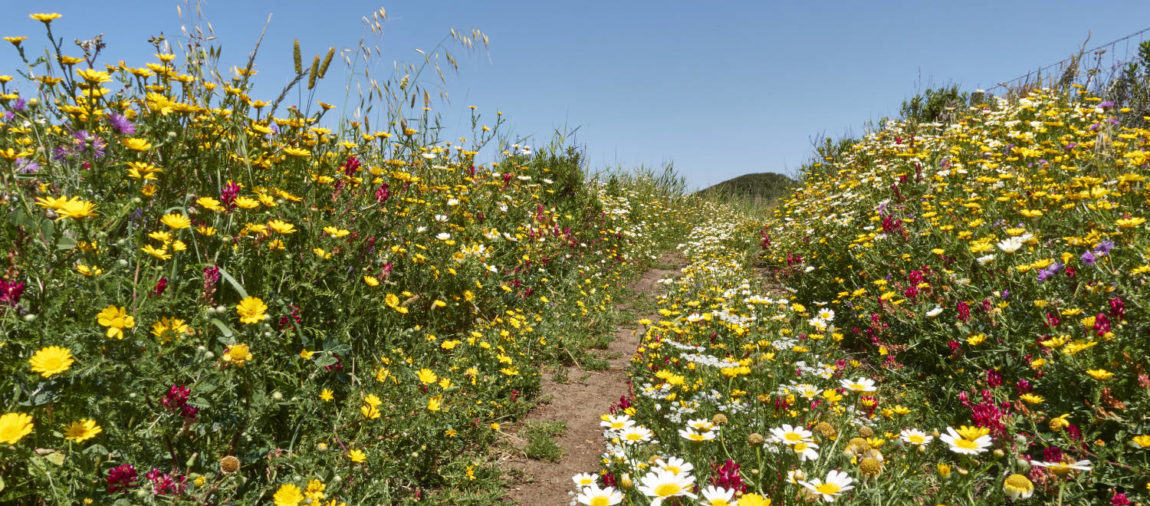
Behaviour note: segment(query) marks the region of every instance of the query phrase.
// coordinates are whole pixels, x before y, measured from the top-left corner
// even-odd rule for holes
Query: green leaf
[[[54,452],[45,456],[45,460],[57,466],[62,466],[64,462],[64,454],[61,452]]]
[[[213,324],[223,333],[224,337],[229,338],[235,336],[235,331],[229,327],[224,323],[218,319],[212,317],[209,321]]]
[[[238,281],[233,277],[223,268],[219,266],[219,272],[224,279],[239,293],[241,297],[245,298],[250,297],[246,291]]]
[[[61,236],[58,240],[56,246],[57,250],[70,250],[76,247],[77,241],[73,238],[66,236]]]

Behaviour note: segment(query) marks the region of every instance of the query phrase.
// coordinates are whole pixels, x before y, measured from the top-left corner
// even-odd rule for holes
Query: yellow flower
[[[1057,417],[1052,418],[1048,423],[1050,430],[1054,432],[1058,432],[1070,425],[1068,419],[1070,415],[1068,414],[1064,414]]]
[[[77,219],[89,217],[97,215],[94,211],[96,206],[91,202],[81,200],[75,196],[61,207],[56,210],[61,218]]]
[[[438,380],[437,374],[429,369],[424,368],[418,371],[417,375],[422,384],[427,385],[434,383]]]
[[[254,209],[259,207],[259,202],[256,200],[245,196],[241,196],[236,198],[234,202],[236,206],[246,210]]]
[[[191,227],[190,219],[181,214],[175,213],[164,214],[160,221],[165,225],[174,230],[178,230]]]
[[[441,407],[442,399],[442,395],[437,395],[428,399],[427,408],[429,411],[436,412],[440,411]]]
[[[363,279],[366,284],[371,287],[375,287],[379,285],[379,281],[376,277],[368,275],[364,275]]]
[[[298,506],[305,499],[301,490],[297,485],[291,484],[284,484],[278,489],[273,498],[275,506]]]
[[[14,412],[0,415],[0,443],[11,445],[15,444],[21,439],[32,431],[34,425],[31,416],[23,413]]]
[[[23,36],[8,36],[2,38],[14,45],[18,45],[29,37]]]
[[[106,337],[110,338],[123,339],[124,335],[123,330],[134,326],[134,317],[127,315],[125,307],[117,307],[113,305],[109,305],[100,312],[97,316],[98,324],[107,328],[106,333]]]
[[[1120,219],[1116,221],[1116,225],[1121,228],[1133,228],[1138,226],[1146,222],[1146,218],[1136,217],[1126,218]]]
[[[381,414],[378,408],[370,404],[366,404],[361,407],[361,412],[366,419],[376,419],[380,418]]]
[[[98,84],[112,81],[111,80],[111,76],[107,72],[99,71],[92,69],[79,69],[75,72],[83,79],[90,84]]]
[[[366,460],[366,454],[361,450],[357,449],[353,449],[348,451],[348,458],[356,463],[364,463]]]
[[[32,19],[43,22],[47,24],[56,19],[57,19],[63,16],[58,13],[35,13],[28,16]]]
[[[166,248],[161,248],[157,249],[151,245],[145,245],[140,250],[160,260],[168,260],[173,256],[168,252]]]
[[[261,299],[254,297],[245,297],[236,307],[237,313],[239,314],[241,323],[248,324],[256,324],[267,318],[266,312],[268,308]]]
[[[771,506],[771,499],[762,496],[758,494],[751,493],[749,494],[745,494],[739,498],[735,505],[738,506]]]
[[[296,232],[294,225],[277,219],[274,219],[268,222],[268,226],[274,231],[281,234],[291,234]]]
[[[305,360],[310,360],[315,353],[315,351],[311,351],[304,349],[299,353],[299,357]]]
[[[385,304],[390,307],[394,308],[398,306],[399,302],[398,296],[394,294],[388,293],[385,298]]]
[[[325,388],[321,391],[320,395],[320,399],[326,402],[330,402],[334,398],[332,389]]]
[[[102,432],[102,428],[92,419],[84,419],[72,423],[64,428],[65,439],[77,442],[82,442],[95,436]]]
[[[323,231],[331,236],[335,238],[341,238],[347,236],[351,231],[344,229],[340,229],[336,227],[332,226],[327,226],[323,227]]]
[[[1150,448],[1150,435],[1140,435],[1132,437],[1132,443],[1136,448],[1143,449]]]
[[[165,343],[171,339],[180,337],[180,335],[188,332],[189,328],[182,319],[167,317],[163,317],[153,325],[151,333]]]
[[[122,140],[124,146],[129,149],[142,152],[151,149],[152,145],[146,139],[129,137]]]
[[[211,210],[217,212],[223,212],[227,210],[222,206],[220,201],[214,198],[210,197],[201,197],[196,200],[196,204],[206,209]]]
[[[1091,370],[1087,370],[1086,373],[1096,380],[1103,381],[1113,376],[1114,374],[1104,369],[1093,369]]]
[[[1029,404],[1034,405],[1044,402],[1044,398],[1040,396],[1033,394],[1028,393],[1020,395],[1020,399]]]
[[[245,344],[237,344],[226,348],[222,358],[224,362],[230,363],[238,367],[242,367],[248,361],[252,360],[253,356],[250,352],[249,346]]]
[[[65,372],[73,364],[74,360],[72,355],[69,349],[57,346],[51,346],[40,349],[32,356],[29,361],[33,372],[38,373],[45,378]]]

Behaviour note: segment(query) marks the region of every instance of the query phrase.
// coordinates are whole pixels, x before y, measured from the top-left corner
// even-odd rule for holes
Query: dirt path
[[[571,477],[580,472],[596,472],[600,465],[599,459],[605,449],[599,415],[607,412],[610,406],[628,393],[626,368],[639,343],[640,337],[632,323],[614,329],[614,338],[607,350],[600,352],[600,357],[608,360],[610,366],[604,371],[591,371],[572,366],[566,371],[567,383],[556,382],[550,374],[543,374],[541,397],[553,399],[549,403],[539,405],[523,419],[522,423],[564,421],[567,427],[566,432],[555,442],[565,451],[558,463],[529,459],[522,453],[505,455],[501,460],[504,468],[512,471],[512,483],[506,499],[522,505],[566,505],[573,502],[574,485]],[[653,268],[628,288],[634,293],[654,296],[658,289],[657,280],[680,275],[679,269],[687,262],[679,254],[671,253],[659,260],[658,266],[674,265],[674,269]],[[523,448],[527,441],[518,435],[510,435],[515,448]],[[639,317],[658,320],[658,313]],[[515,479],[518,473],[523,479]]]

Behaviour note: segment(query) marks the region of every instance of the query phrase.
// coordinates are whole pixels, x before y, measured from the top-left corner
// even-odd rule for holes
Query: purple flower
[[[23,111],[27,102],[22,98],[18,98],[12,106],[12,110],[18,112]]]
[[[85,130],[80,130],[73,133],[73,141],[76,154],[90,154],[93,158],[98,159],[103,157],[106,144],[101,138]]]
[[[39,171],[40,165],[31,159],[25,158],[21,158],[16,161],[16,168],[17,172],[25,174],[35,173]]]
[[[1095,264],[1096,260],[1095,256],[1089,251],[1083,253],[1080,257],[1081,261],[1087,266],[1091,266]]]
[[[1106,240],[1108,241],[1103,241],[1096,245],[1094,249],[1094,253],[1098,256],[1106,256],[1113,249],[1114,245],[1113,241]]]
[[[1112,101],[1107,100],[1109,101],[1105,101],[1098,104],[1098,107],[1102,108],[1106,108],[1114,106],[1116,104]]]
[[[138,478],[138,473],[131,464],[125,463],[109,470],[106,480],[108,493],[115,493],[137,487],[136,481]]]
[[[1045,281],[1046,279],[1055,274],[1063,267],[1062,264],[1054,263],[1046,268],[1039,271],[1038,276],[1038,281],[1041,282]]]
[[[122,115],[114,113],[108,116],[108,120],[111,125],[115,129],[121,134],[126,135],[130,135],[135,133],[135,126],[129,119]]]

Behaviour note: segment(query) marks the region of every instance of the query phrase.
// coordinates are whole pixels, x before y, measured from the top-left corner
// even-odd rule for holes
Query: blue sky
[[[984,88],[1068,56],[1091,34],[1091,47],[1150,26],[1150,1],[1018,1],[718,2],[636,1],[632,2],[410,1],[382,4],[388,14],[382,40],[365,33],[361,19],[382,5],[355,1],[209,0],[202,3],[204,19],[212,23],[228,65],[243,64],[268,15],[274,14],[257,61],[259,72],[254,98],[272,100],[290,76],[292,39],[299,37],[306,58],[331,46],[350,48],[366,35],[369,46],[379,45],[386,63],[416,61],[415,48],[432,49],[451,29],[481,28],[490,38],[489,51],[458,52],[462,69],[448,79],[449,104],[435,105],[447,124],[466,134],[469,104],[489,115],[501,109],[515,133],[544,145],[558,127],[579,128],[575,142],[586,147],[592,168],[675,165],[693,187],[702,187],[743,173],[771,171],[792,174],[810,156],[812,138],[862,133],[865,123],[896,114],[902,100],[927,87],[956,83],[964,89]],[[135,66],[154,60],[145,40],[156,33],[179,36],[178,0],[42,1],[9,7],[0,22],[0,35],[29,35],[28,48],[41,49],[45,41],[40,23],[24,16],[34,11],[63,13],[52,29],[67,42],[103,33],[108,46],[103,61],[124,60]],[[336,104],[343,102],[346,70],[334,63],[316,98]],[[14,50],[6,43],[0,49],[0,73],[11,73],[19,64]]]

